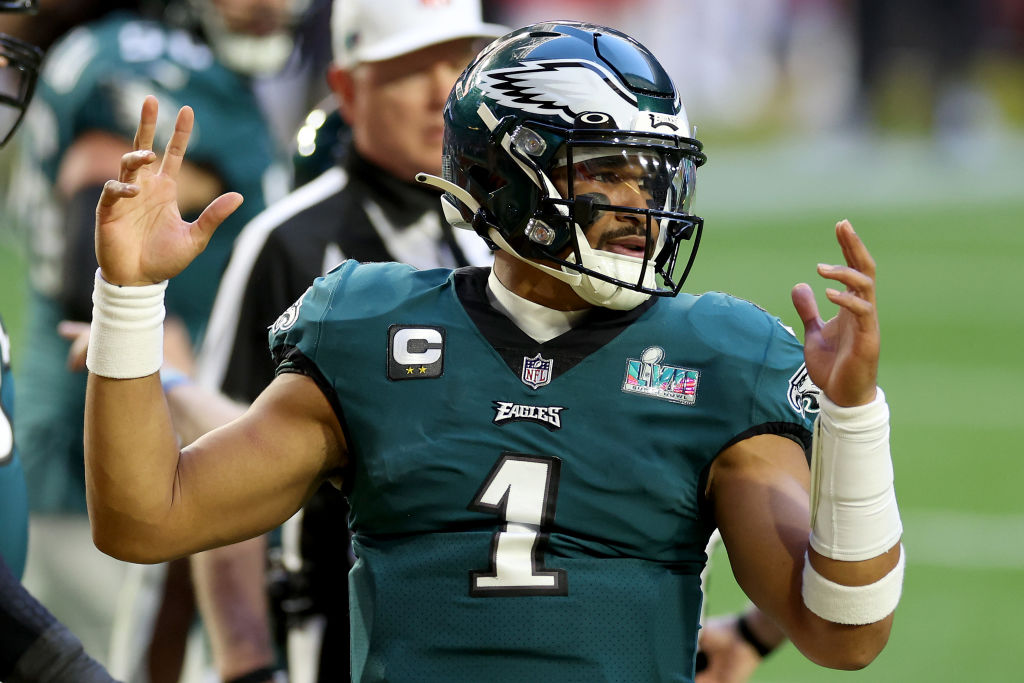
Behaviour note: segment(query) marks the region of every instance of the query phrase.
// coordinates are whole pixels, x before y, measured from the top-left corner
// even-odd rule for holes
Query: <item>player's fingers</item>
[[[218,226],[242,204],[243,199],[242,195],[236,192],[229,192],[218,197],[206,207],[199,217],[193,224],[193,229],[196,233],[195,238],[204,244],[208,241]]]
[[[150,95],[145,98],[142,107],[139,122],[133,144],[133,150],[152,150],[155,133],[158,114],[158,101],[155,96]]]
[[[849,266],[856,269],[872,278],[876,276],[876,263],[866,246],[857,234],[848,220],[843,220],[836,224],[836,234],[843,253],[844,259]]]
[[[99,202],[99,207],[108,207],[114,205],[119,199],[134,197],[140,192],[139,186],[114,180],[108,180],[105,184],[102,191]]]
[[[191,107],[183,106],[179,111],[175,122],[174,131],[166,146],[160,169],[160,174],[176,177],[183,161],[194,122],[194,113]]]
[[[139,150],[127,153],[122,156],[118,180],[124,183],[129,184],[134,183],[138,175],[138,171],[143,167],[154,162],[157,158],[154,152],[150,150]]]
[[[851,267],[826,264],[818,264],[817,269],[818,273],[824,278],[833,280],[843,284],[851,291],[865,299],[873,302],[875,297],[874,288],[874,280],[866,274]]]
[[[824,291],[829,300],[854,315],[858,328],[863,332],[874,332],[878,327],[878,322],[875,313],[875,307],[873,303],[864,299],[849,291],[844,292],[829,288]]]

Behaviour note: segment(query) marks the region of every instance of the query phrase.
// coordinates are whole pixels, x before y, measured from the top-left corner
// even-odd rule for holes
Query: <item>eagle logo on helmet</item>
[[[493,69],[481,74],[480,88],[482,93],[504,106],[537,115],[557,115],[567,123],[573,124],[580,115],[591,112],[603,112],[612,119],[615,128],[627,129],[637,115],[638,105],[636,97],[622,85],[617,76],[604,66],[588,60],[540,60],[522,63],[516,67]]]

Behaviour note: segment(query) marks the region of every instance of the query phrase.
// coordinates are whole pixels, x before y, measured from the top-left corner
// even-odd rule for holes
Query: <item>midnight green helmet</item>
[[[588,303],[615,308],[631,308],[652,295],[675,295],[692,265],[703,222],[688,212],[694,193],[695,169],[705,161],[701,143],[691,137],[689,123],[673,82],[652,54],[637,41],[616,30],[586,23],[559,21],[531,25],[508,34],[489,45],[457,80],[444,110],[443,180],[419,177],[447,191],[442,200],[448,220],[457,227],[472,227],[493,246],[523,259],[566,282]],[[628,248],[591,247],[585,232],[612,215],[619,235],[630,233]],[[680,246],[687,240],[692,246],[684,267],[677,268]]]

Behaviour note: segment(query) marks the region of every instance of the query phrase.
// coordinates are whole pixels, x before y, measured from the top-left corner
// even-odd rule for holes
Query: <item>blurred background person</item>
[[[267,351],[266,328],[308,287],[310,282],[348,257],[363,261],[401,261],[424,269],[489,263],[492,255],[473,233],[457,234],[442,217],[437,191],[414,182],[415,173],[441,171],[442,109],[458,75],[484,45],[507,29],[483,21],[479,0],[424,3],[417,0],[383,3],[370,0],[337,0],[332,18],[334,61],[326,76],[334,95],[332,108],[311,119],[322,124],[300,150],[310,157],[319,148],[322,173],[251,221],[239,238],[220,288],[200,357],[197,375],[201,383],[247,404],[273,379],[273,365]],[[292,682],[345,680],[349,677],[347,576],[350,554],[346,525],[347,505],[341,492],[326,485],[285,529],[279,600],[288,626],[289,667]],[[211,581],[228,566],[247,567],[253,576],[263,573],[262,538],[195,556],[194,565],[218,564],[220,572],[204,571]],[[212,414],[201,401],[192,407],[200,414],[187,423],[200,424]],[[303,160],[299,168],[306,174],[312,161]]]
[[[218,280],[235,237],[245,222],[286,189],[287,173],[277,162],[281,153],[257,91],[263,77],[281,72],[295,51],[293,33],[300,6],[292,0],[177,0],[108,15],[77,28],[54,45],[46,60],[36,101],[27,120],[28,138],[10,195],[30,230],[30,345],[20,367],[18,434],[25,456],[34,543],[30,547],[26,582],[39,598],[86,640],[87,648],[129,680],[177,681],[185,635],[194,613],[187,562],[168,565],[165,572],[139,569],[126,577],[126,567],[99,553],[93,546],[86,515],[81,445],[85,377],[64,367],[69,344],[56,333],[60,320],[90,320],[89,282],[95,269],[92,218],[102,184],[132,145],[134,112],[145,95],[154,92],[167,107],[188,103],[204,114],[178,201],[184,214],[196,213],[212,197],[230,188],[244,193],[247,204],[212,244],[208,258],[196,263],[168,302],[169,324],[182,331],[178,366],[190,370],[189,346],[200,340]],[[143,623],[130,616],[120,634],[115,653],[108,655],[118,594]]]
[[[0,517],[3,521],[0,531],[0,678],[8,683],[112,683],[113,679],[84,650],[79,640],[29,593],[20,582],[25,562],[28,538],[28,506],[26,488],[11,421],[14,414],[14,389],[11,368],[11,345],[9,337],[0,316]],[[36,46],[0,32],[0,147],[4,146],[13,136],[33,95],[43,52]],[[36,12],[35,0],[13,0],[0,4],[0,12]]]

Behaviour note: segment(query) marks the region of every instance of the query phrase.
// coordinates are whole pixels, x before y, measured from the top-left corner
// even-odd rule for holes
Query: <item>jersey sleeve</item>
[[[718,452],[742,440],[766,433],[782,435],[795,441],[809,454],[813,422],[817,412],[817,388],[809,380],[804,363],[803,346],[792,331],[777,318],[750,302],[717,292],[702,295],[694,310],[694,327],[701,341],[714,351],[718,368],[716,392],[718,410],[727,414],[728,426]]]
[[[801,444],[809,455],[814,420],[817,414],[819,389],[810,381],[804,361],[803,347],[793,332],[778,319],[773,317],[770,334],[767,340],[764,359],[754,387],[751,423],[765,425],[765,431],[789,437]]]

